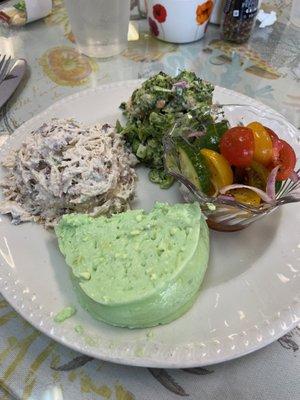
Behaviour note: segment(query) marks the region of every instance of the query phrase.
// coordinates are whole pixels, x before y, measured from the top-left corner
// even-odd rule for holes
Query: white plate
[[[168,325],[145,330],[130,330],[112,327],[93,320],[77,303],[70,281],[67,267],[58,249],[55,236],[36,224],[11,225],[8,217],[2,217],[0,224],[0,289],[2,294],[19,313],[39,330],[65,345],[81,352],[98,358],[131,365],[159,367],[193,367],[225,361],[253,351],[270,343],[294,327],[300,320],[300,221],[299,205],[287,206],[243,231],[235,233],[223,233],[211,232],[211,255],[208,271],[198,299],[190,311],[180,319]],[[1,152],[1,159],[8,148],[17,147],[30,132],[52,117],[74,118],[86,122],[113,122],[122,115],[118,108],[120,102],[127,99],[140,82],[131,81],[107,85],[75,94],[57,103],[19,128],[5,144]],[[138,188],[138,198],[134,206],[149,209],[157,199],[175,202],[182,201],[176,186],[164,192],[149,182],[145,170],[140,170],[140,180]],[[222,103],[252,104],[266,110],[264,105],[237,93],[217,87],[215,91],[215,99]],[[78,305],[77,315],[61,324],[53,323],[53,315],[61,309],[70,304]],[[285,137],[300,154],[296,136],[298,130],[291,128],[293,134],[288,137],[286,132],[278,132],[281,137]],[[85,327],[85,334],[76,334],[74,327],[79,324]]]

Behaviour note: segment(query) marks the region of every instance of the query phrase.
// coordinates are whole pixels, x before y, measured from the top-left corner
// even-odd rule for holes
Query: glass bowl
[[[282,205],[300,201],[300,181],[296,182],[289,179],[284,182],[276,195],[276,200],[271,204],[262,202],[260,206],[256,207],[243,204],[231,199],[227,196],[213,197],[208,196],[196,188],[196,187],[181,171],[175,139],[179,137],[186,139],[184,126],[176,124],[170,132],[166,134],[163,140],[164,146],[164,162],[166,171],[178,181],[181,183],[181,191],[185,200],[189,202],[194,201],[199,202],[202,211],[206,217],[209,227],[216,230],[225,231],[235,231],[243,229],[259,219],[273,212]],[[299,131],[281,115],[269,109],[260,109],[253,106],[234,104],[228,104],[226,105],[214,105],[207,112],[214,116],[216,122],[226,118],[229,122],[230,126],[245,125],[253,121],[257,121],[270,128],[276,132],[280,138],[285,140],[290,143],[295,150],[299,155],[299,146],[297,140],[299,140]],[[298,175],[300,170],[298,165],[296,168]]]

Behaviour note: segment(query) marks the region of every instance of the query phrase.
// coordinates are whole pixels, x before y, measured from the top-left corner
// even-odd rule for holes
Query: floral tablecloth
[[[238,91],[262,101],[285,115],[291,122],[300,128],[300,97],[299,93],[300,69],[300,31],[289,23],[290,0],[264,1],[263,8],[267,11],[276,10],[278,17],[276,24],[264,29],[257,29],[249,43],[237,47],[219,40],[219,27],[210,25],[204,39],[199,42],[181,46],[161,42],[148,35],[147,21],[134,21],[139,34],[139,40],[130,40],[127,49],[118,57],[101,61],[83,56],[78,53],[65,10],[61,0],[54,0],[54,12],[45,19],[15,30],[0,27],[0,53],[8,53],[15,57],[23,57],[28,61],[29,67],[27,77],[12,100],[0,112],[0,144],[2,135],[10,134],[22,123],[62,97],[80,90],[107,82],[145,77],[161,70],[173,74],[184,68],[193,70],[202,77],[216,84]],[[0,295],[0,399],[67,400],[71,399],[166,400],[187,396],[191,399],[244,400],[252,399],[267,400],[293,400],[300,397],[300,360],[299,356],[300,328],[296,329],[265,349],[237,360],[211,367],[179,370],[148,369],[120,366],[91,359],[59,345],[37,331],[21,318]],[[132,1],[133,10],[136,2]]]

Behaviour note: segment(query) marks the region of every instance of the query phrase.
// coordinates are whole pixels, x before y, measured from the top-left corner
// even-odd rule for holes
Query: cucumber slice
[[[275,186],[275,191],[277,194],[280,190],[282,186],[282,181],[276,181]]]
[[[211,188],[210,176],[210,172],[205,160],[203,156],[199,153],[193,150],[193,148],[181,138],[177,138],[177,147],[179,158],[180,163],[180,167],[182,174],[188,178],[195,186],[199,190],[207,194],[210,192]]]
[[[178,148],[180,164],[181,171],[183,175],[189,179],[195,186],[197,189],[201,189],[201,186],[199,178],[195,168],[194,167],[192,162],[187,154],[184,149],[180,148]]]

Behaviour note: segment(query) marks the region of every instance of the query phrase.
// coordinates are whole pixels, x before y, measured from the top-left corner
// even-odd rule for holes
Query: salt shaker
[[[226,0],[223,16],[222,31],[222,35],[224,39],[230,41],[238,43],[243,43],[247,41],[250,37],[255,20],[258,9],[258,0]]]

